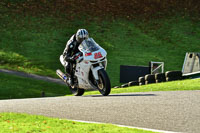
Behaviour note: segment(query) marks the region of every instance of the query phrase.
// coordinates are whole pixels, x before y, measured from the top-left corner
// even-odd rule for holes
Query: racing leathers
[[[60,60],[62,64],[65,68],[65,72],[69,74],[71,79],[71,83],[73,86],[74,82],[74,79],[73,64],[75,64],[75,60],[73,56],[79,52],[80,52],[78,48],[80,44],[76,39],[76,34],[74,34],[67,43],[63,53],[60,57]]]

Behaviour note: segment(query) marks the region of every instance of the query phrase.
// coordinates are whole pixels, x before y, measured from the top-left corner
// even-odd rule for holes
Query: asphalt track
[[[4,100],[0,100],[0,112],[16,112],[34,114],[67,119],[76,120],[91,121],[131,126],[137,127],[146,128],[169,131],[180,132],[184,132],[199,133],[200,129],[200,91],[171,91],[167,92],[150,92],[142,93],[120,94],[113,94],[109,96],[105,97],[97,95],[78,97],[73,96],[69,97],[44,98],[28,99]]]

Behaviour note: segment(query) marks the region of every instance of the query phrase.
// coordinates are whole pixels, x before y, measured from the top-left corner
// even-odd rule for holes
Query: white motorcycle
[[[61,70],[57,70],[56,73],[69,87],[74,96],[81,96],[83,95],[85,90],[95,89],[99,90],[102,95],[105,96],[109,95],[111,88],[110,80],[106,72],[107,62],[106,55],[107,55],[106,51],[95,42],[92,38],[88,38],[88,39],[83,41],[79,46],[78,48],[80,52],[75,55],[76,62],[77,63],[73,65],[74,77],[74,85],[72,86],[69,85],[70,79],[68,73],[64,74]]]

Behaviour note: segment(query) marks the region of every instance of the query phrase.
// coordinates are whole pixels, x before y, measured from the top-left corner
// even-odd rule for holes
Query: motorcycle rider
[[[69,74],[70,75],[70,79],[71,79],[69,82],[70,86],[73,86],[74,82],[74,73],[72,68],[74,63],[75,64],[76,63],[74,57],[74,55],[78,53],[79,52],[80,52],[78,48],[79,46],[82,42],[84,40],[89,38],[89,34],[87,30],[85,29],[80,29],[75,33],[77,34],[72,35],[72,37],[68,41],[66,45],[66,48],[65,48],[63,53],[60,57],[60,61],[63,66],[64,66],[65,70],[65,72]]]

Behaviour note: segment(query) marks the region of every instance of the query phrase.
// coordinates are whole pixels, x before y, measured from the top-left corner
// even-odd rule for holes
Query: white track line
[[[124,127],[138,129],[149,131],[161,133],[181,133],[179,132],[168,131],[160,130],[146,128],[136,127],[131,126],[121,125],[109,123],[105,123],[97,122],[89,121],[75,120],[67,119],[69,120],[77,122],[88,123],[101,124],[110,124],[120,127]]]

